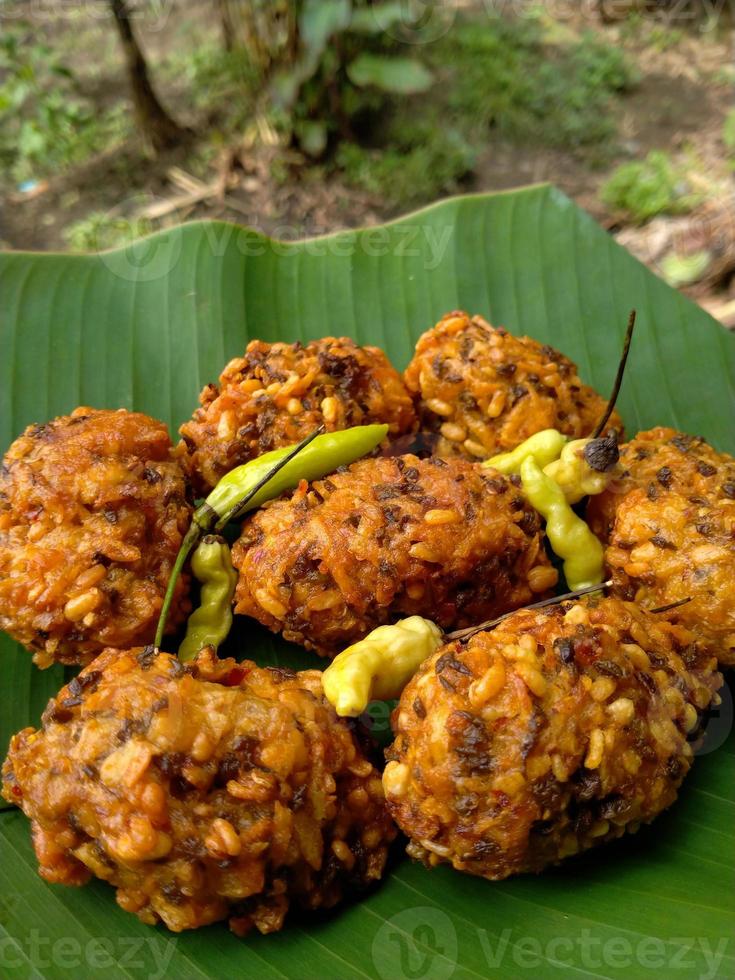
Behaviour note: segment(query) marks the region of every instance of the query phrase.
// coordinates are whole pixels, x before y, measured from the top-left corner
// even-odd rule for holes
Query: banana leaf
[[[735,340],[699,308],[651,274],[555,188],[538,186],[513,192],[451,199],[384,226],[287,244],[225,222],[192,223],[145,238],[125,249],[87,256],[12,253],[0,256],[0,448],[5,448],[24,426],[84,405],[134,408],[162,418],[175,428],[191,414],[198,392],[252,338],[294,341],[335,334],[382,346],[402,369],[419,334],[449,309],[464,308],[561,348],[578,362],[582,377],[605,393],[611,386],[628,312],[638,310],[638,328],[619,406],[630,433],[660,423],[703,435],[720,449],[734,452]],[[324,914],[293,914],[281,934],[237,939],[222,924],[178,936],[143,925],[116,906],[111,888],[99,882],[78,890],[46,885],[38,878],[26,819],[15,809],[0,813],[0,977],[61,978],[102,974],[107,978],[370,978],[408,980],[496,977],[566,978],[731,977],[735,972],[732,936],[735,805],[731,697],[726,696],[675,807],[636,835],[546,873],[492,884],[444,869],[429,871],[399,856],[383,884],[361,900]],[[25,653],[4,636],[0,644],[0,736],[4,748],[12,731],[37,722],[44,704],[62,682],[62,670],[36,671]],[[312,659],[243,619],[231,641],[238,654],[267,663],[313,664]],[[377,737],[388,735],[387,708],[377,705],[371,716]]]

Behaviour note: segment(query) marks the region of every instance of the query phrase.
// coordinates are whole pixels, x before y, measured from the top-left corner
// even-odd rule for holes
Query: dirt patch
[[[220,218],[248,224],[281,238],[292,238],[394,218],[401,208],[388,206],[380,197],[353,189],[321,169],[303,168],[297,160],[274,167],[269,147],[242,151],[233,168],[222,154],[202,166],[192,164],[197,148],[183,148],[152,160],[135,141],[107,152],[67,175],[50,179],[43,194],[23,196],[11,191],[0,197],[0,246],[24,249],[68,249],[64,229],[96,212],[125,219],[146,211],[159,215],[170,202],[184,202],[158,219],[163,226],[194,218]],[[650,231],[622,227],[619,215],[610,214],[600,200],[600,189],[619,163],[641,158],[654,149],[691,160],[705,189],[718,181],[732,188],[732,173],[727,168],[722,137],[723,123],[733,103],[732,78],[725,70],[731,62],[731,36],[679,32],[655,35],[656,25],[644,25],[638,35],[621,25],[595,26],[601,40],[622,46],[639,67],[640,84],[617,102],[619,129],[616,143],[597,150],[556,148],[515,142],[490,129],[465,189],[477,191],[506,189],[538,181],[552,181],[611,230],[625,232],[625,243],[645,260],[650,253]],[[71,62],[80,71],[82,91],[103,109],[125,85],[112,33],[103,23],[80,36]],[[184,81],[160,76],[159,87],[163,99],[183,123],[194,123]],[[154,65],[176,39],[169,31],[143,23],[143,41]],[[174,172],[194,173],[201,186],[211,185],[211,191],[192,201],[171,178]],[[106,50],[104,79],[94,75],[83,65],[90,45]],[[60,21],[45,28],[51,42],[59,41],[59,30],[69,44],[69,22]],[[710,304],[730,299],[726,292],[720,297],[704,296]],[[203,21],[197,29],[212,35],[213,26]],[[589,21],[581,21],[570,29],[589,29]],[[194,20],[201,9],[195,3],[190,11]]]

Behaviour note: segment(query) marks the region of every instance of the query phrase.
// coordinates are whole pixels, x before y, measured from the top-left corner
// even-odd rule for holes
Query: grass
[[[493,131],[514,140],[570,149],[597,161],[612,150],[617,132],[615,100],[637,83],[638,74],[621,51],[589,33],[579,37],[550,32],[541,18],[526,17],[515,19],[485,17],[480,20],[460,20],[448,35],[431,45],[425,56],[439,80],[431,98],[396,103],[390,115],[381,117],[381,145],[367,149],[350,142],[337,151],[336,165],[348,182],[379,195],[395,205],[412,206],[455,191],[471,171],[479,153],[492,139]]]
[[[253,92],[256,76],[243,51],[227,52],[218,38],[209,38],[197,44],[194,48],[184,47],[172,51],[156,67],[156,76],[162,83],[179,91],[196,115],[206,119],[213,129],[235,132],[244,127],[251,117],[254,98]]]
[[[448,109],[457,113],[467,129],[493,128],[516,139],[532,139],[547,145],[577,148],[612,140],[617,130],[614,108],[615,97],[636,85],[637,73],[621,50],[588,33],[568,42],[547,43],[543,21],[530,17],[517,20],[487,19],[479,23],[463,22],[437,46],[434,61],[448,67]]]
[[[64,171],[127,137],[131,131],[129,114],[122,103],[101,111],[82,94],[75,74],[67,65],[57,59],[48,44],[33,41],[30,25],[21,22],[4,26],[0,35],[0,171],[3,181],[14,184],[40,179],[50,173]]]
[[[348,183],[376,195],[380,195],[391,204],[398,206],[412,206],[458,190],[462,180],[473,170],[475,150],[456,129],[445,131],[439,139],[434,127],[418,125],[401,133],[390,146],[382,150],[368,149],[354,143],[343,143],[337,151],[336,164]]]
[[[690,211],[699,201],[699,197],[690,191],[685,170],[674,165],[667,153],[652,150],[644,160],[626,163],[617,168],[602,188],[601,195],[603,202],[612,209],[623,214],[631,221],[641,224],[660,214],[681,214]]]
[[[72,251],[87,252],[96,252],[129,244],[138,238],[152,232],[155,228],[150,221],[140,218],[127,218],[100,212],[93,212],[86,217],[71,224],[64,231],[64,238]]]

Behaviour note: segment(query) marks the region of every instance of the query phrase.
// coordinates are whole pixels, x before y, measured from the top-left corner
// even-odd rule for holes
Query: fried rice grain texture
[[[444,629],[472,625],[523,605],[551,590],[558,578],[545,553],[539,515],[529,507],[514,484],[494,471],[463,460],[407,456],[366,459],[311,485],[303,483],[290,499],[273,502],[247,520],[233,550],[233,563],[239,572],[235,611],[253,617],[272,630],[323,655],[332,656],[379,625],[413,614],[430,618]]]
[[[319,671],[300,672],[217,659],[209,647],[188,665],[151,647],[128,651],[107,650],[49,703],[40,730],[26,729],[13,738],[3,770],[3,795],[28,815],[41,875],[48,882],[82,885],[93,875],[115,886],[119,905],[150,925],[161,921],[176,933],[228,918],[232,929],[242,935],[253,926],[265,934],[281,928],[290,903],[311,909],[333,906],[344,895],[363,889],[381,877],[395,829],[386,811],[380,778],[349,725],[337,717],[322,695]]]
[[[249,343],[244,355],[229,362],[219,378],[219,385],[209,384],[200,394],[200,405],[192,419],[181,427],[182,441],[177,450],[195,488],[204,496],[226,472],[262,453],[300,441],[322,424],[329,431],[370,423],[388,423],[391,438],[411,431],[417,426],[412,401],[399,374],[378,347],[359,346],[350,339],[326,337],[306,344],[267,343],[256,340]]]
[[[692,740],[721,680],[714,658],[704,653],[687,630],[614,598],[516,612],[494,630],[476,633],[466,644],[451,642],[424,663],[405,689],[392,719],[396,740],[387,752],[384,786],[390,812],[410,841],[408,853],[430,866],[448,862],[458,870],[495,880],[520,872],[538,872],[564,858],[632,832],[670,806],[693,760]]]
[[[528,337],[515,337],[502,328],[494,328],[480,316],[455,311],[446,315],[419,339],[414,356],[404,374],[406,386],[416,400],[420,430],[437,434],[437,454],[447,457],[456,455],[483,459],[514,448],[531,435],[546,428],[554,428],[574,439],[590,436],[605,407],[604,399],[579,379],[576,365],[561,353]],[[614,412],[609,427],[622,431],[622,419]]]
[[[587,515],[594,530],[608,545],[604,558],[618,595],[649,607],[655,607],[690,599],[670,615],[695,633],[726,667],[735,665],[735,459],[710,447],[704,440],[666,428],[656,428],[639,434],[621,449],[622,477],[598,497],[590,498]]]
[[[123,647],[152,640],[170,571],[192,515],[184,473],[171,455],[171,444],[164,424],[138,412],[97,410],[81,407],[44,425],[32,425],[9,447],[0,472],[0,627],[33,652],[36,665],[87,663],[108,645]],[[175,594],[169,626],[174,629],[188,611],[187,580],[185,575]]]

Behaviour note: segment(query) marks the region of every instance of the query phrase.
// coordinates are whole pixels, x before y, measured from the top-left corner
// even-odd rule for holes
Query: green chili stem
[[[636,310],[634,309],[630,312],[621,356],[612,392],[608,401],[606,409],[591,435],[592,439],[598,438],[603,431],[615,407],[622,383],[636,320]]]
[[[588,586],[540,601],[509,612],[493,620],[487,621],[476,626],[451,632],[445,634],[445,640],[464,640],[478,632],[492,629],[511,616],[518,612],[542,608],[578,598],[608,588],[612,585],[612,580]]]
[[[669,611],[684,605],[692,601],[692,596],[691,596],[651,609],[646,609],[643,607],[645,611],[652,613],[660,613]]]
[[[295,446],[263,476],[229,512],[222,516],[215,524],[215,531],[221,531],[227,523],[237,520],[242,514],[247,506],[259,491],[264,488],[283,467],[303,451],[314,439],[325,431],[325,426],[321,425]]]
[[[183,567],[192,549],[197,543],[202,533],[202,528],[196,522],[192,522],[183,539],[169,578],[157,626],[154,642],[155,649],[160,649],[176,585]]]
[[[315,433],[296,448],[288,447],[270,452],[234,469],[225,475],[198,510],[195,519],[202,517],[211,520],[213,512],[216,516],[215,530],[220,530],[229,521],[238,519],[245,513],[297,486],[301,480],[310,481],[321,478],[343,465],[349,465],[375,449],[388,433],[387,424],[369,424],[329,433],[321,432]]]

